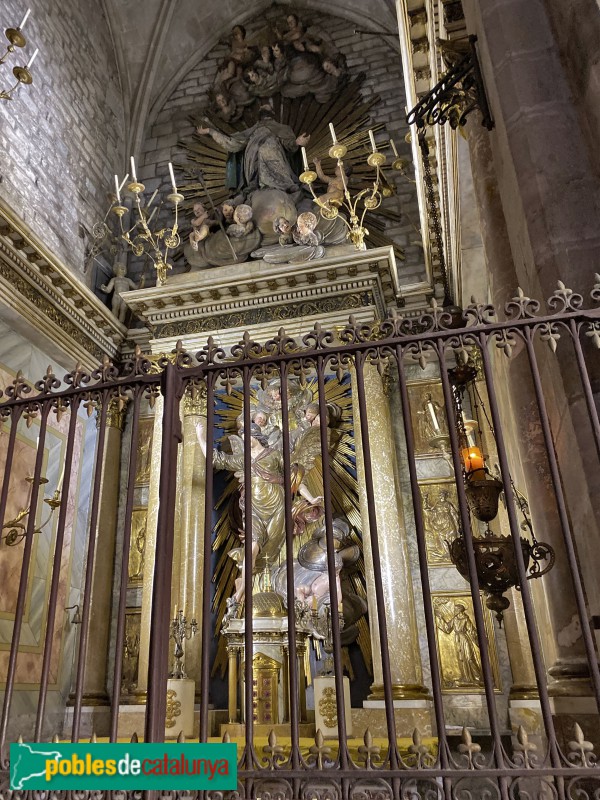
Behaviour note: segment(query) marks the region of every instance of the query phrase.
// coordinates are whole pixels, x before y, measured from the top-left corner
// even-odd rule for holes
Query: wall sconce
[[[82,623],[82,618],[80,612],[80,607],[78,603],[73,605],[65,608],[65,610],[75,610],[70,622],[74,625],[78,625]]]
[[[3,525],[2,530],[8,529],[2,538],[8,546],[16,546],[26,537],[27,519],[31,511],[31,498],[34,480],[33,476],[29,476],[24,479],[30,484],[28,500],[25,507],[20,510],[14,518]],[[39,528],[34,528],[33,534],[39,534],[50,522],[54,513],[61,503],[61,492],[58,488],[51,497],[43,500],[50,508],[50,513],[46,519]],[[48,478],[40,477],[39,481],[40,485],[48,483]]]
[[[32,83],[33,79],[30,69],[39,51],[37,47],[25,67],[19,66],[15,66],[12,71],[16,81],[14,85],[8,89],[4,90],[0,90],[0,99],[7,100],[11,100],[14,92],[20,84],[24,84],[28,85]],[[5,34],[8,41],[8,45],[6,51],[0,58],[0,64],[4,64],[12,53],[16,51],[16,48],[23,48],[27,43],[25,38],[21,32],[30,14],[30,9],[27,10],[20,24],[15,28],[10,27],[5,30]]]

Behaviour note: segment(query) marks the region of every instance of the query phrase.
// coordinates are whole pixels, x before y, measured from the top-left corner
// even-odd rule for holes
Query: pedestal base
[[[315,729],[320,731],[325,738],[335,738],[339,736],[337,712],[335,678],[334,676],[321,676],[314,678]],[[352,733],[352,713],[350,697],[349,679],[344,676],[343,681],[346,735],[350,737]]]
[[[167,684],[167,708],[165,724],[165,738],[176,738],[182,733],[187,738],[194,737],[194,705],[195,683],[192,679],[186,678],[179,679],[168,679]]]
[[[418,728],[422,736],[428,737],[432,736],[432,702],[425,700],[415,699],[411,700],[395,700],[393,704],[397,737],[412,737],[413,731]],[[363,709],[352,709],[353,724],[358,736],[363,734],[367,727],[373,736],[386,737],[388,733],[384,701],[368,700],[363,703]]]
[[[266,724],[254,724],[253,729],[253,734],[255,738],[264,737],[268,737],[272,730],[279,737],[290,738],[290,723],[282,723],[272,725]],[[220,725],[220,734],[221,738],[227,732],[232,739],[245,739],[246,732],[244,723],[226,723]],[[314,738],[315,732],[315,725],[312,723],[299,723],[299,738]]]

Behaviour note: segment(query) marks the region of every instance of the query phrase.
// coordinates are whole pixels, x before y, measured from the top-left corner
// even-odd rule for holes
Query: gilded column
[[[190,384],[184,396],[182,405],[183,411],[183,435],[181,473],[180,530],[180,552],[179,567],[178,597],[176,600],[184,610],[188,620],[193,617],[198,621],[199,630],[202,630],[202,589],[205,490],[206,461],[198,441],[196,426],[200,417],[206,417],[206,385]],[[187,644],[185,655],[185,668],[187,676],[196,681],[196,688],[199,692],[201,669],[201,636],[197,636]]]
[[[373,477],[373,489],[381,565],[381,576],[375,576],[371,548],[360,427],[365,421],[360,420],[355,379],[353,374],[353,412],[355,423],[355,442],[363,543],[369,612],[374,678],[370,700],[383,700],[383,680],[375,588],[375,579],[381,579],[383,586],[388,642],[394,700],[427,699],[428,691],[422,684],[422,670],[406,537],[404,526],[389,406],[382,379],[375,367],[366,365],[364,369],[364,384],[366,405],[369,410],[368,427]]]
[[[83,699],[84,705],[107,705],[109,701],[107,690],[107,656],[109,649],[113,575],[119,494],[119,469],[114,467],[120,463],[122,434],[126,415],[126,406],[120,409],[116,401],[111,400],[107,411],[105,441],[101,469],[100,498],[96,534],[97,542],[90,602],[90,636],[85,661]],[[98,411],[97,425],[101,419]]]

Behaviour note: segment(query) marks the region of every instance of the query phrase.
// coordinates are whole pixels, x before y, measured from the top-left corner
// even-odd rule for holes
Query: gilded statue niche
[[[130,583],[138,583],[142,581],[144,568],[146,537],[147,513],[147,507],[139,507],[132,510],[131,542],[129,554],[128,579]]]
[[[471,594],[460,592],[432,593],[432,602],[436,626],[436,636],[441,677],[441,686],[444,694],[484,694],[483,675]],[[491,612],[483,605],[486,635],[495,691],[501,694],[501,685],[494,627]]]
[[[411,413],[411,418],[415,443],[415,453],[420,456],[427,455],[438,455],[448,441],[448,423],[445,411],[442,387],[439,380],[409,383],[408,390]]]
[[[456,486],[453,479],[441,479],[437,478],[420,482],[421,499],[425,532],[427,556],[428,563],[430,567],[452,566],[447,543],[452,541],[460,535],[460,520]]]

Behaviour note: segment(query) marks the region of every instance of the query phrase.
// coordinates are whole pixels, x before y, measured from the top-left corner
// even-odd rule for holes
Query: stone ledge
[[[43,348],[54,353],[61,350],[68,360],[80,361],[86,368],[94,368],[105,354],[115,359],[127,330],[98,299],[67,267],[54,256],[37,237],[4,203],[0,200],[0,303],[22,318],[29,330],[41,335]]]

